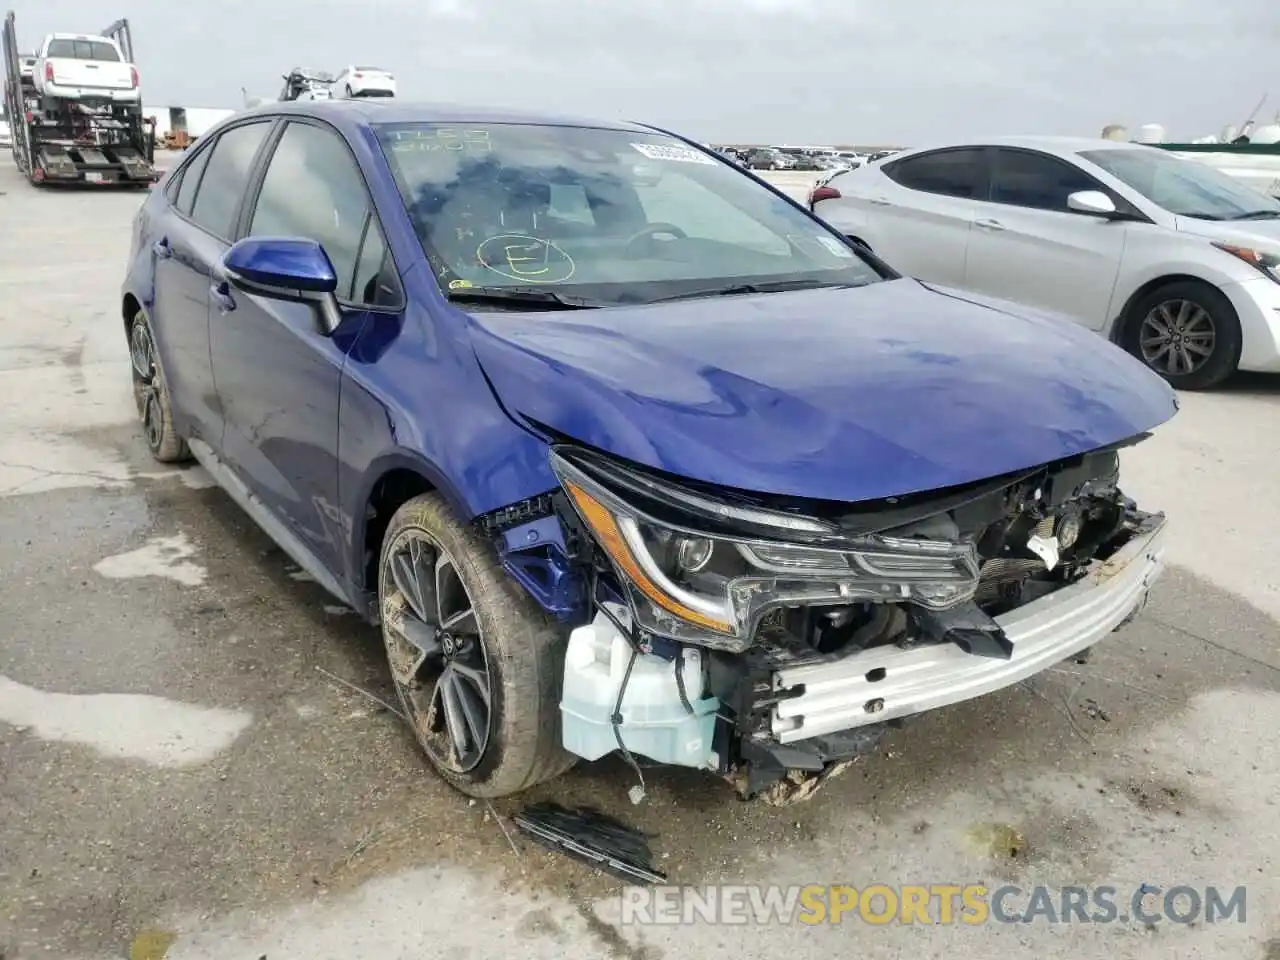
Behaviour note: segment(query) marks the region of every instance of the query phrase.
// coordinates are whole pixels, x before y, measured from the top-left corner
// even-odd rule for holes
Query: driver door
[[[336,271],[342,319],[336,331],[325,332],[314,305],[267,298],[215,281],[210,310],[210,352],[225,417],[224,454],[258,497],[330,570],[343,570],[338,502],[338,420],[340,389],[348,349],[369,318],[370,297],[378,298],[376,279],[390,259],[363,180],[349,147],[336,131],[317,122],[292,120],[285,125],[269,159],[253,209],[246,214],[245,236],[305,237],[321,242]]]

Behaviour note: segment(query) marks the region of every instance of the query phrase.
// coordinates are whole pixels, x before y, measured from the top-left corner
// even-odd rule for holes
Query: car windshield
[[[55,39],[48,42],[47,57],[53,59],[73,59],[115,62],[120,62],[119,53],[113,45],[104,41],[98,41],[63,39]]]
[[[1158,206],[1176,215],[1209,220],[1227,220],[1264,211],[1280,212],[1280,202],[1205,164],[1173,155],[1154,148],[1083,151],[1080,155],[1118,179]]]
[[[500,124],[383,124],[377,132],[421,242],[442,286],[451,292],[519,288],[595,305],[651,302],[670,298],[753,291],[743,288],[861,285],[881,279],[877,272],[823,226],[731,165],[669,136],[638,131],[544,125]]]

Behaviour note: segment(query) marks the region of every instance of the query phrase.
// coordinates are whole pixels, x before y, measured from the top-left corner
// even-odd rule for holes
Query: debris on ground
[[[666,875],[654,869],[652,855],[647,842],[653,835],[636,830],[593,808],[581,807],[572,810],[550,802],[543,802],[527,807],[513,819],[517,827],[540,844],[592,865],[622,880],[649,884],[666,882]]]
[[[1086,698],[1081,704],[1081,709],[1088,717],[1105,722],[1110,722],[1110,717],[1106,710],[1093,698]]]
[[[809,799],[828,781],[846,772],[853,764],[855,760],[850,759],[829,764],[822,772],[816,774],[810,771],[792,770],[781,780],[771,785],[759,794],[759,798],[769,806],[780,807],[790,806]]]

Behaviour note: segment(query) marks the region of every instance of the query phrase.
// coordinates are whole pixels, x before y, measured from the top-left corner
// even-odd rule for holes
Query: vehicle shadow
[[[1253,396],[1271,398],[1280,397],[1280,374],[1242,372],[1238,372],[1213,391],[1218,393],[1244,397]]]

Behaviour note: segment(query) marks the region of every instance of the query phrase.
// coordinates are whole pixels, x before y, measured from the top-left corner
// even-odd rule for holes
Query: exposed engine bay
[[[565,748],[590,760],[614,752],[716,771],[749,797],[796,798],[879,744],[890,725],[911,714],[999,689],[1083,651],[1137,613],[1159,568],[1164,516],[1142,513],[1119,489],[1119,448],[1145,439],[1145,434],[1122,444],[1027,471],[956,488],[859,505],[807,502],[701,487],[570,445],[553,448],[553,465],[564,489],[549,504],[564,531],[565,562],[555,581],[567,597],[575,583],[588,604],[589,623],[572,630],[566,657],[562,710]]]

